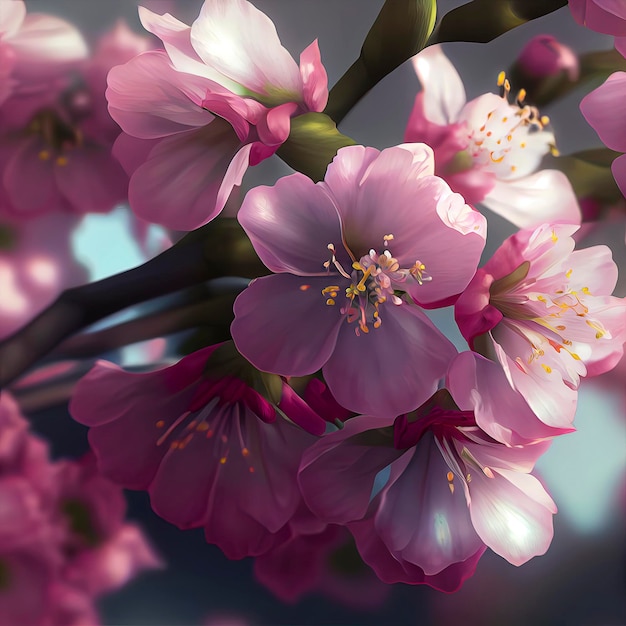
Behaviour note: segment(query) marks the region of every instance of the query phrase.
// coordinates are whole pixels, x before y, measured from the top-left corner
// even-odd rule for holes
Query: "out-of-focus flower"
[[[483,216],[465,204],[462,197],[453,193],[442,179],[433,175],[434,165],[431,148],[422,144],[409,144],[381,151],[357,146],[342,148],[328,168],[325,180],[316,184],[299,173],[280,179],[274,187],[258,187],[249,192],[239,212],[239,220],[264,264],[276,274],[256,279],[235,301],[232,334],[239,351],[259,369],[287,376],[304,376],[323,368],[324,378],[336,400],[347,409],[384,416],[395,415],[412,409],[432,394],[456,351],[414,302],[432,307],[458,294],[472,276],[484,244],[486,223]],[[415,363],[420,363],[420,372],[415,374]],[[444,252],[454,248],[455,256]]]
[[[615,72],[599,87],[584,97],[580,104],[580,109],[588,123],[593,127],[602,141],[608,148],[621,152],[626,152],[626,117],[624,113],[623,103],[626,98],[626,72]],[[613,175],[623,195],[626,196],[626,155],[621,155],[614,160],[611,167]],[[626,42],[621,50],[622,54],[626,54]]]
[[[231,559],[264,553],[295,512],[300,500],[295,478],[302,452],[315,438],[291,422],[299,422],[321,434],[325,423],[278,377],[256,373],[256,381],[250,379],[251,372],[237,374],[239,354],[233,360],[229,343],[198,350],[170,367],[144,374],[130,374],[110,363],[100,362],[78,383],[69,409],[75,419],[91,427],[89,438],[104,475],[127,488],[149,490],[154,511],[181,528],[204,527],[207,541],[217,544]],[[263,396],[251,384],[262,387]]]
[[[55,477],[59,490],[55,506],[60,524],[66,529],[62,548],[66,558],[62,575],[65,582],[83,590],[93,598],[121,587],[143,570],[161,567],[162,563],[138,527],[124,522],[126,504],[122,489],[98,473],[95,457],[90,454],[77,461],[63,461],[55,465]]]
[[[63,211],[76,213],[107,212],[126,199],[128,178],[120,164],[111,154],[113,144],[120,131],[107,112],[105,99],[106,75],[112,64],[127,60],[148,47],[148,39],[134,35],[120,23],[113,31],[102,38],[93,57],[48,88],[44,95],[16,94],[5,102],[2,111],[4,133],[0,155],[2,182],[0,193],[0,211],[20,217]]]
[[[569,0],[569,8],[576,22],[590,29],[595,31],[620,37],[626,36],[626,3],[622,0]]]
[[[613,368],[621,357],[626,336],[626,299],[611,296],[617,282],[617,269],[608,247],[600,245],[573,252],[574,242],[571,236],[578,228],[573,225],[544,225],[534,230],[521,231],[505,241],[483,268],[479,269],[466,290],[455,303],[455,317],[462,333],[472,346],[499,360],[511,385],[520,392],[536,415],[548,426],[567,429],[573,420],[580,377],[600,374]]]
[[[534,227],[546,221],[580,223],[580,211],[572,188],[564,173],[554,170],[537,170],[544,155],[556,151],[554,134],[545,127],[550,121],[533,107],[524,104],[524,91],[520,90],[514,104],[508,101],[510,86],[503,72],[497,82],[505,89],[502,97],[489,92],[466,103],[465,89],[460,77],[439,46],[431,46],[414,57],[413,64],[423,89],[417,96],[405,133],[405,141],[422,141],[433,147],[436,166],[435,173],[445,179],[454,191],[461,193],[470,204],[480,203],[520,227]]]
[[[26,6],[22,0],[0,0],[0,88],[0,105],[11,93],[26,93],[36,91],[44,91],[48,82],[62,75],[70,65],[85,58],[88,53],[86,43],[77,29],[66,21],[54,16],[36,13],[26,14]]]
[[[518,56],[517,63],[520,69],[528,76],[534,78],[542,78],[554,76],[565,71],[571,81],[577,80],[579,73],[579,62],[576,53],[569,47],[561,43],[553,35],[537,35],[528,41]]]
[[[111,71],[107,93],[110,113],[125,132],[116,143],[116,153],[131,176],[129,195],[131,207],[143,218],[179,230],[191,230],[213,219],[223,208],[233,187],[239,185],[247,168],[272,155],[289,136],[291,116],[311,111],[322,112],[327,100],[327,79],[316,40],[302,52],[299,67],[280,42],[273,24],[269,18],[245,0],[206,0],[198,17],[190,27],[168,14],[161,16],[140,7],[140,18],[145,28],[163,40],[165,51],[146,53]]]
[[[363,416],[350,419],[343,429],[322,438],[304,454],[299,480],[306,503],[320,519],[349,526],[362,556],[385,582],[425,583],[445,591],[454,591],[472,573],[486,545],[513,564],[519,565],[547,550],[552,537],[552,517],[557,508],[538,480],[529,474],[536,460],[548,448],[548,441],[513,447],[496,442],[477,427],[471,410],[460,410],[447,390],[439,390],[424,406],[381,427],[381,419]]]
[[[87,279],[87,272],[72,256],[70,237],[79,220],[76,216],[54,214],[27,221],[0,216],[0,293],[0,338],[4,338],[16,330],[52,301],[63,289],[82,283]],[[35,187],[31,179],[28,186]]]

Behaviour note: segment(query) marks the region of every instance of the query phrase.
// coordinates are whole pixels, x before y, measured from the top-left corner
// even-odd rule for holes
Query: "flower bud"
[[[566,46],[550,35],[543,34],[535,36],[528,42],[519,55],[517,62],[520,70],[530,78],[535,79],[549,77],[565,72],[571,81],[577,80],[579,73],[579,64],[577,55],[572,49]]]

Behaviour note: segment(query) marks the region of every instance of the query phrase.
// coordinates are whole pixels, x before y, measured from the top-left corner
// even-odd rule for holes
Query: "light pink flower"
[[[576,22],[592,30],[599,32],[622,37],[626,36],[626,4],[621,0],[569,0],[569,8]]]
[[[471,204],[481,204],[520,227],[534,227],[546,221],[580,223],[580,210],[570,183],[564,173],[554,170],[538,170],[543,155],[555,150],[553,133],[545,128],[547,119],[518,98],[513,105],[508,101],[509,89],[508,81],[501,75],[504,96],[488,93],[466,102],[465,90],[460,77],[439,46],[430,46],[414,57],[413,64],[423,90],[417,96],[405,133],[405,141],[422,141],[432,146],[435,154],[436,174],[442,177]]]
[[[275,378],[278,405],[273,404],[234,374],[211,374],[206,363],[219,347],[213,346],[189,355],[171,367],[144,374],[127,373],[111,363],[100,362],[78,384],[69,409],[76,420],[92,427],[88,436],[104,475],[127,488],[148,490],[155,512],[181,528],[204,527],[207,541],[217,544],[231,559],[260,554],[269,549],[278,533],[294,514],[300,501],[295,476],[303,449],[315,439],[282,415],[321,433],[325,425],[287,385]],[[258,373],[259,385],[267,378]]]
[[[234,301],[235,319],[230,330],[239,351],[259,369],[287,376],[303,376],[323,369],[324,378],[336,400],[347,409],[384,416],[410,410],[431,395],[456,351],[414,302],[431,307],[460,293],[472,275],[484,244],[485,220],[433,173],[432,150],[423,144],[409,144],[381,151],[360,146],[342,148],[328,168],[324,181],[316,184],[299,173],[280,179],[274,187],[258,187],[247,194],[238,217],[263,263],[277,274],[257,279]]]
[[[2,139],[0,154],[0,168],[2,175],[0,194],[0,212],[25,217],[60,211],[77,213],[108,212],[127,198],[128,177],[119,163],[110,153],[120,130],[108,113],[104,96],[106,85],[106,74],[113,64],[130,58],[148,47],[148,38],[133,35],[119,23],[112,32],[105,35],[99,43],[95,55],[80,66],[79,70],[58,80],[48,88],[43,96],[19,93],[8,99],[3,108],[3,118],[8,128]],[[38,180],[38,185],[32,185],[32,180]]]
[[[73,215],[47,215],[35,220],[22,221],[2,216],[0,220],[0,291],[3,295],[0,299],[0,338],[5,337],[16,330],[47,305],[64,289],[84,282],[87,277],[86,271],[74,258],[71,251],[71,235],[79,220]],[[31,180],[29,186],[34,187]]]
[[[512,447],[496,442],[477,427],[472,410],[460,411],[447,390],[441,390],[422,407],[381,427],[381,419],[363,416],[350,419],[343,429],[322,438],[304,454],[299,480],[307,506],[324,521],[348,525],[355,538],[361,555],[385,582],[425,583],[445,591],[454,591],[472,573],[486,545],[513,564],[519,565],[547,550],[552,537],[552,518],[556,507],[537,479],[529,474],[536,460],[549,447],[547,442]]]
[[[455,305],[455,317],[462,333],[469,343],[500,362],[511,385],[520,392],[541,421],[552,427],[567,428],[571,425],[576,407],[577,391],[581,376],[596,375],[611,369],[620,359],[626,337],[626,299],[611,296],[617,280],[617,268],[606,245],[573,251],[574,241],[571,236],[578,228],[572,225],[544,225],[534,230],[522,231],[506,240],[484,267],[479,269],[472,281]]]
[[[328,95],[326,73],[321,63],[317,40],[302,52],[299,67],[280,42],[274,26],[269,18],[245,0],[205,0],[199,16],[190,27],[168,14],[160,16],[140,6],[139,13],[143,26],[163,41],[166,51],[146,53],[111,71],[107,93],[110,113],[126,133],[117,141],[116,152],[131,176],[129,195],[131,207],[143,218],[178,230],[191,230],[211,220],[222,210],[233,187],[240,184],[248,165],[254,165],[275,152],[289,135],[291,116],[324,109]]]
[[[36,13],[26,14],[26,6],[22,0],[0,0],[0,75],[3,79],[0,89],[0,102],[11,93],[43,91],[47,83],[67,71],[68,66],[87,57],[87,45],[77,29],[66,21],[54,16]],[[11,81],[8,90],[5,81]]]
[[[594,129],[602,141],[607,147],[620,152],[626,152],[626,119],[622,105],[626,97],[626,72],[615,72],[599,87],[584,97],[580,104],[580,109],[587,121]],[[626,196],[626,155],[622,154],[614,160],[611,167],[613,175],[623,195]]]
[[[569,47],[560,42],[553,35],[542,34],[534,37],[528,41],[518,56],[517,62],[525,75],[535,78],[543,78],[553,76],[565,71],[568,75],[570,81],[576,81],[579,75],[579,63],[577,54]]]

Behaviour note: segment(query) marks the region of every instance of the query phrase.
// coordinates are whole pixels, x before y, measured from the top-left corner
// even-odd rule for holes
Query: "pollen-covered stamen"
[[[327,245],[327,249],[331,252],[331,258],[323,263],[323,267],[329,271],[332,264],[337,270],[340,274],[346,278],[350,279],[351,277],[341,265],[336,258],[336,250],[334,244],[330,243]]]
[[[30,134],[38,136],[44,146],[38,153],[39,160],[44,161],[52,160],[57,166],[65,166],[68,162],[68,154],[75,148],[83,145],[83,136],[80,130],[67,123],[54,110],[44,109],[33,118],[26,129]]]
[[[467,448],[468,447],[463,447],[460,454],[461,458],[465,462],[466,466],[470,466],[482,472],[486,476],[491,479],[495,478],[493,472],[488,466],[481,464]],[[467,482],[469,483],[471,479],[470,473],[468,471],[466,478]]]

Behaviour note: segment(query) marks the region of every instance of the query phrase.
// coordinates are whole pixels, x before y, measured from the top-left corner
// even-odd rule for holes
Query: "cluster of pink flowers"
[[[138,373],[101,360],[75,386],[68,408],[74,419],[88,427],[92,454],[78,461],[50,462],[45,444],[29,432],[9,394],[0,399],[0,621],[47,626],[97,622],[93,598],[122,585],[140,570],[160,565],[138,528],[124,522],[123,488],[148,491],[154,512],[181,529],[197,528],[230,559],[255,558],[255,577],[285,602],[317,589],[350,603],[365,591],[371,604],[384,600],[388,583],[426,584],[448,593],[470,578],[487,547],[516,566],[546,552],[552,539],[556,505],[533,470],[553,439],[573,430],[580,379],[610,372],[622,358],[626,334],[626,298],[614,296],[618,269],[606,245],[574,250],[582,215],[575,192],[564,172],[541,167],[544,156],[559,154],[550,121],[499,73],[499,91],[467,100],[462,80],[440,46],[432,45],[411,59],[420,85],[402,143],[382,150],[355,144],[340,148],[319,182],[297,172],[248,191],[236,217],[268,274],[251,281],[235,300],[229,341],[202,347],[172,365]],[[69,234],[84,212],[107,212],[126,199],[137,218],[186,232],[216,219],[248,168],[275,154],[289,138],[294,118],[323,114],[330,94],[317,40],[307,46],[297,64],[281,43],[270,19],[246,0],[205,0],[193,25],[139,7],[140,23],[163,43],[158,50],[120,24],[100,41],[91,58],[78,31],[55,17],[26,15],[22,0],[0,0],[0,135],[0,338],[6,337],[68,285],[85,279],[68,250]],[[621,111],[626,75],[620,71],[582,101],[582,111],[610,148],[626,152],[626,128]],[[524,52],[536,75],[567,71],[573,81],[578,72],[574,55],[545,38]],[[569,2],[575,18],[601,30],[609,15],[626,19],[618,1]],[[487,237],[486,207],[520,228],[479,268]],[[429,317],[428,310],[450,307],[467,348],[460,352]],[[332,566],[336,554],[357,550],[362,567],[349,575]],[[626,155],[612,164],[617,183],[626,194]],[[542,45],[554,52],[546,67],[537,67]]]
[[[95,602],[99,597],[124,585],[141,571],[162,566],[160,559],[149,544],[138,526],[124,522],[126,504],[122,489],[98,473],[93,455],[88,455],[76,461],[50,461],[47,443],[30,432],[13,398],[4,392],[0,398],[0,621],[4,625],[52,626],[95,625],[99,623]]]

